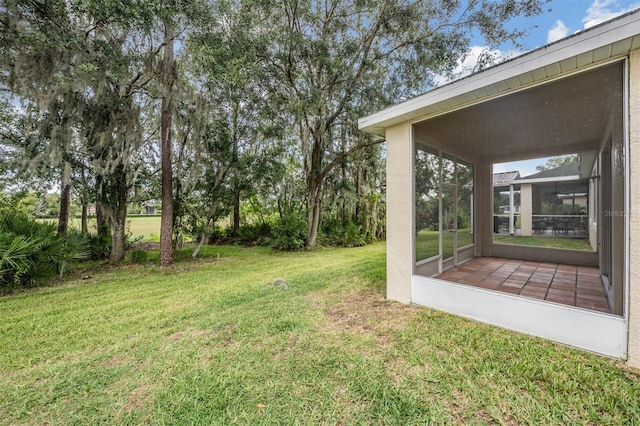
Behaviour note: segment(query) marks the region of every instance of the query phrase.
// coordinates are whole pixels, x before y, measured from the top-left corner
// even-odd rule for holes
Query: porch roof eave
[[[594,27],[532,51],[482,71],[445,85],[412,99],[359,119],[358,125],[361,130],[385,137],[386,128],[403,122],[429,118],[492,99],[550,80],[628,55],[632,50],[640,49],[640,9],[633,11]]]
[[[514,184],[527,184],[546,183],[550,183],[572,181],[577,181],[581,180],[580,175],[574,175],[570,176],[565,176],[542,178],[537,178],[529,179],[525,178],[513,181]]]

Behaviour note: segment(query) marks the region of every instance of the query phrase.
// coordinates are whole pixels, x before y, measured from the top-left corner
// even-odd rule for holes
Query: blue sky
[[[452,75],[436,77],[435,81],[436,87],[443,84],[469,74],[474,71],[480,54],[490,52],[496,62],[513,57],[576,33],[630,11],[640,8],[640,0],[552,0],[543,6],[544,13],[535,17],[514,19],[506,26],[528,31],[526,36],[520,40],[521,48],[517,50],[513,45],[502,45],[499,50],[490,50],[483,45],[484,41],[479,36],[472,39],[472,45],[466,57],[461,60]]]
[[[521,42],[524,51],[531,50],[573,34],[640,7],[640,0],[553,0],[545,6],[546,13],[532,18],[515,20],[511,23],[518,28],[531,28],[527,37]],[[539,159],[494,165],[494,172],[500,172],[514,170],[519,170],[522,177],[536,172],[536,165],[546,163],[546,159]],[[495,52],[501,56],[513,56],[519,53],[506,51]],[[470,64],[474,61],[473,52],[467,60]],[[479,53],[482,47],[478,45],[473,47]],[[509,49],[509,45],[504,48]]]
[[[640,0],[553,0],[545,5],[546,13],[533,18],[513,21],[520,27],[528,27],[532,24],[538,27],[531,30],[529,36],[523,41],[523,47],[528,50],[542,46],[598,24],[632,10],[640,8]],[[517,21],[523,21],[522,25]]]
[[[524,177],[533,174],[537,173],[536,166],[539,165],[545,164],[550,157],[544,157],[546,158],[541,158],[530,160],[514,162],[494,164],[493,167],[493,173],[499,173],[509,171],[519,171],[521,177]]]

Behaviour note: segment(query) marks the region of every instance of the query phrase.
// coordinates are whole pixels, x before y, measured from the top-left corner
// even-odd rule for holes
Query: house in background
[[[142,207],[144,208],[144,214],[151,215],[157,214],[157,206],[160,202],[156,200],[149,200],[142,203]]]
[[[361,119],[358,126],[365,131],[387,137],[387,298],[405,303],[414,303],[627,360],[629,365],[640,367],[640,11],[635,11]],[[580,157],[579,187],[571,190],[572,203],[583,193],[589,194],[587,227],[594,251],[534,247],[493,242],[493,164],[578,153]],[[520,178],[522,214],[529,208],[532,217],[537,202],[533,182]],[[555,272],[542,298],[516,288],[517,283],[543,285],[545,267]],[[491,288],[492,279],[499,279],[500,274],[511,274],[514,291],[506,292]],[[431,208],[431,231],[418,227],[423,206]],[[465,266],[481,260],[472,277],[477,281],[463,279]],[[592,293],[604,294],[602,304],[587,304]],[[507,271],[487,271],[499,264],[521,265]],[[555,302],[561,294],[575,301],[574,305]],[[568,193],[558,181],[556,195]],[[523,185],[530,185],[530,196],[524,194]],[[471,223],[460,226],[460,217]]]
[[[588,213],[596,214],[588,209],[590,199],[589,186],[590,175],[594,165],[595,157],[591,156],[578,155],[578,160],[558,167],[515,179],[511,180],[511,187],[518,190],[520,207],[516,210],[521,216],[519,235],[523,236],[542,235],[562,235],[590,239],[594,248],[596,235],[589,232],[588,222],[596,222],[594,217],[589,218]],[[592,199],[596,195],[591,193]]]

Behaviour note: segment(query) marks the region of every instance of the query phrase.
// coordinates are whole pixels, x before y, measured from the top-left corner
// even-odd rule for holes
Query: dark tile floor
[[[446,271],[435,278],[508,293],[609,313],[609,309],[605,293],[601,284],[598,268],[580,266],[534,262],[518,260],[488,257],[478,257]]]

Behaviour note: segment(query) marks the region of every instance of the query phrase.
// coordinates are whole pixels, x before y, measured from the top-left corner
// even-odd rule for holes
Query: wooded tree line
[[[111,239],[109,258],[115,262],[124,256],[127,207],[132,201],[162,198],[161,265],[171,264],[175,245],[190,235],[202,246],[217,232],[216,222],[231,216],[231,233],[237,234],[245,224],[275,226],[283,247],[313,246],[334,231],[357,233],[365,241],[383,236],[384,150],[381,139],[357,131],[357,118],[429,89],[435,77],[451,72],[467,52],[474,34],[483,37],[488,51],[509,41],[516,45],[525,28],[514,28],[508,23],[514,17],[540,14],[544,0],[191,0],[0,0],[0,175],[6,191],[54,184],[61,194],[58,234],[67,231],[69,203],[73,196],[83,207],[82,231],[89,231],[88,208],[95,205],[97,233]],[[485,56],[478,64],[491,63]]]

